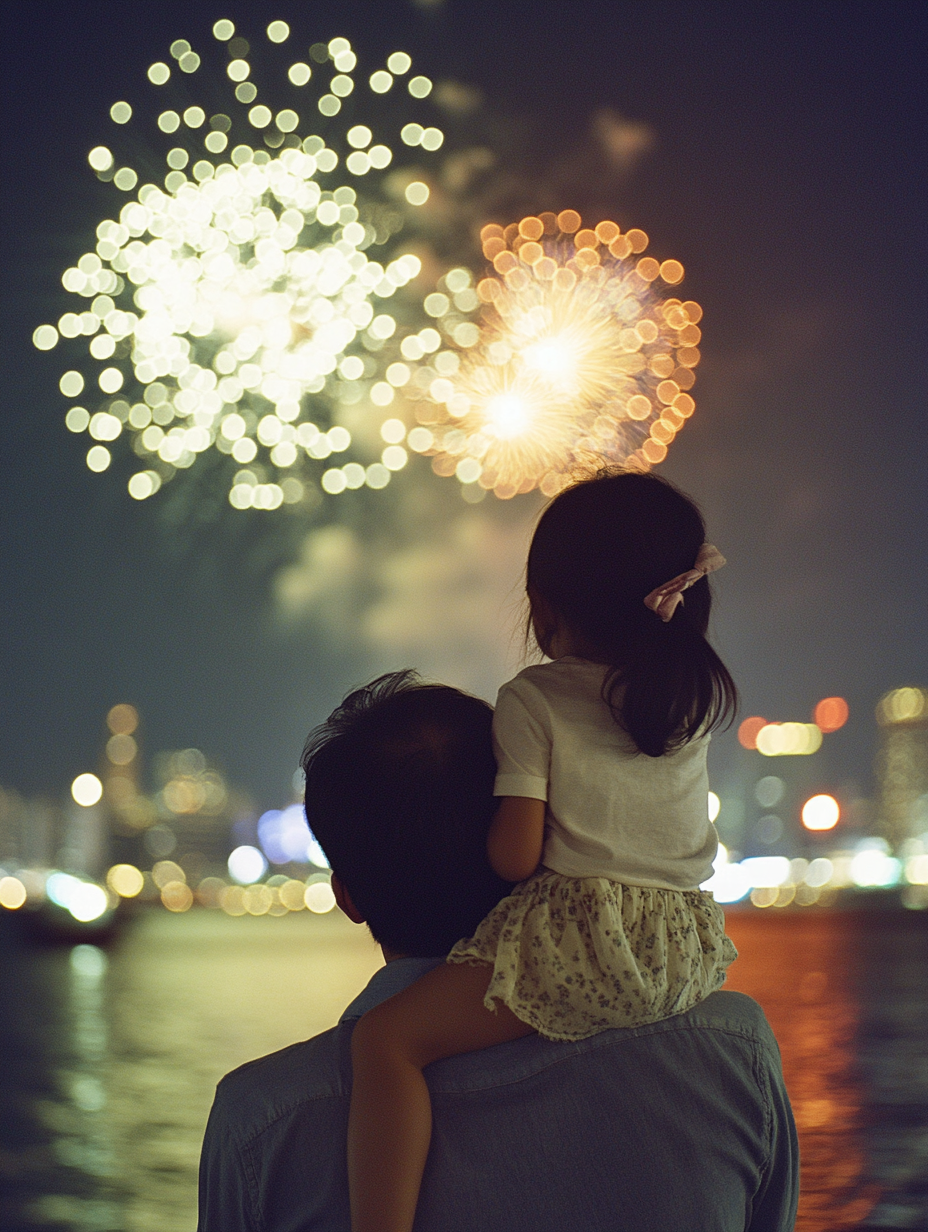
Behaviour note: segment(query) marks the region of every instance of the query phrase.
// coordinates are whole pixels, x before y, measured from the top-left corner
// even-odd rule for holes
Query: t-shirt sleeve
[[[550,736],[539,716],[540,700],[518,679],[503,686],[499,693],[493,721],[493,739],[497,768],[494,790],[494,796],[509,796],[547,800],[551,745]]]

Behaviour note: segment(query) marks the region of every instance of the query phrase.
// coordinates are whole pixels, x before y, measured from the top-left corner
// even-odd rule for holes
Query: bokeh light
[[[718,903],[731,903],[739,901],[750,892],[750,884],[740,864],[729,862],[729,853],[724,844],[720,843],[713,864],[713,875],[700,888],[711,893]]]
[[[274,901],[274,894],[269,886],[262,884],[251,884],[244,888],[242,894],[242,904],[246,913],[253,916],[261,916],[267,914]]]
[[[235,917],[239,917],[245,915],[245,909],[243,899],[243,888],[238,885],[225,887],[219,894],[219,905],[225,914]]]
[[[738,727],[737,736],[739,743],[746,749],[753,750],[757,748],[757,736],[762,729],[767,726],[767,720],[759,716],[752,716],[742,721]]]
[[[467,269],[451,269],[424,302],[425,312],[436,320],[436,342],[447,347],[432,360],[418,338],[405,338],[401,349],[413,372],[409,387],[419,421],[430,433],[418,451],[431,455],[434,472],[492,491],[503,500],[538,487],[547,496],[608,461],[646,470],[665,459],[668,447],[695,409],[690,391],[699,357],[699,305],[666,296],[659,263],[638,257],[649,241],[638,229],[622,235],[617,224],[607,220],[585,229],[577,211],[565,211],[528,217],[506,227],[489,223],[481,232],[484,255],[493,269],[475,285]],[[425,142],[426,131],[404,133],[405,141]],[[678,282],[683,268],[672,261],[667,271]]]
[[[103,794],[103,784],[97,776],[89,772],[78,775],[71,784],[71,794],[76,803],[83,807],[91,807],[99,802]]]
[[[152,878],[155,884],[160,890],[173,881],[185,881],[185,875],[181,866],[173,860],[163,859],[156,862],[152,869]]]
[[[5,876],[0,879],[0,905],[8,910],[17,910],[25,904],[27,897],[25,885],[17,878],[13,876]]]
[[[291,878],[283,882],[277,889],[282,903],[289,911],[296,912],[304,909],[305,905],[304,897],[305,887],[303,882]]]
[[[67,907],[71,915],[79,922],[90,922],[98,919],[105,914],[109,906],[109,902],[105,892],[99,885],[81,882],[71,893]]]
[[[267,862],[261,851],[250,845],[241,845],[233,850],[228,857],[228,870],[231,877],[240,884],[245,885],[258,881],[264,874],[267,868]]]
[[[803,879],[806,885],[816,889],[826,885],[831,881],[834,871],[834,865],[830,859],[823,857],[818,857],[810,862],[805,872]]]
[[[840,697],[829,697],[818,702],[814,709],[813,720],[823,733],[829,733],[838,730],[847,722],[849,715],[849,709],[847,701]]]
[[[778,856],[763,856],[749,858],[741,861],[741,868],[753,888],[775,888],[785,884],[790,874],[790,862],[786,857]]]
[[[885,843],[878,840],[866,842],[851,859],[850,876],[853,884],[861,888],[888,888],[898,883],[902,872],[902,865],[899,859],[888,854]]]
[[[755,743],[756,750],[769,757],[778,756],[812,755],[822,746],[822,732],[815,723],[807,723],[786,722],[788,723],[768,723],[757,732]]]
[[[258,832],[261,846],[270,863],[283,864],[293,861],[307,862],[311,836],[302,805],[296,804],[282,810],[271,810],[263,814],[258,821]]]
[[[336,905],[335,897],[329,879],[324,877],[313,877],[308,880],[304,893],[304,902],[308,910],[316,914],[325,914],[333,910]]]
[[[213,909],[221,907],[221,896],[227,884],[222,878],[214,876],[206,876],[198,883],[195,893],[196,901],[202,906]]]
[[[755,833],[760,842],[768,845],[779,842],[784,832],[784,826],[781,818],[774,814],[769,814],[760,818],[755,828]]]
[[[775,807],[782,799],[785,791],[786,785],[783,779],[777,776],[767,775],[760,779],[756,785],[754,791],[755,798],[758,804],[767,809]]]
[[[919,854],[911,856],[906,859],[904,868],[906,880],[913,885],[928,886],[928,854]]]
[[[137,744],[133,737],[125,734],[111,736],[106,745],[106,754],[109,761],[116,766],[128,766],[135,760],[138,750]]]
[[[923,839],[911,840],[909,845],[918,848],[918,852],[903,859],[891,854],[887,840],[881,837],[867,837],[857,841],[852,851],[835,851],[829,857],[819,856],[810,860],[803,857],[790,859],[784,856],[750,857],[733,863],[724,844],[720,844],[713,866],[713,875],[701,888],[712,892],[717,901],[724,903],[737,902],[749,896],[752,905],[759,908],[796,906],[804,907],[834,901],[824,893],[849,888],[868,890],[892,888],[904,880],[906,884],[901,900],[907,907],[928,908],[928,896],[921,892],[928,883],[928,855],[922,852]],[[837,815],[838,805],[831,796],[818,796],[808,803],[818,802],[814,806],[825,821]]]
[[[835,798],[827,794],[818,794],[808,799],[803,806],[801,812],[802,823],[807,830],[814,831],[825,831],[833,829],[838,823],[840,816],[840,807]]]
[[[55,872],[48,877],[45,889],[48,899],[69,912],[75,920],[86,923],[96,920],[105,914],[110,905],[105,889],[93,883],[63,872]]]
[[[876,717],[881,726],[887,726],[904,723],[917,722],[928,718],[928,690],[916,687],[903,687],[892,690],[883,697],[877,706]]]
[[[133,705],[121,703],[112,707],[108,712],[106,721],[110,732],[114,735],[122,735],[131,736],[137,729],[139,722],[139,713]]]
[[[174,913],[183,913],[190,909],[194,900],[192,892],[185,882],[174,880],[168,882],[161,890],[161,902],[168,910]]]
[[[144,885],[144,877],[141,871],[133,865],[124,863],[112,866],[107,873],[106,882],[110,889],[122,898],[132,898],[139,895]]]
[[[719,796],[713,791],[708,791],[708,820],[713,823],[717,820],[721,810],[721,801]]]

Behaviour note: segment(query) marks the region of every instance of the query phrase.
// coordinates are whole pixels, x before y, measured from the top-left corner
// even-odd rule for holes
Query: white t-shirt
[[[579,658],[569,657],[527,668],[500,689],[492,728],[498,769],[494,795],[535,798],[547,802],[543,866],[569,877],[600,876],[631,885],[691,891],[710,877],[719,840],[708,818],[708,782],[706,764],[708,734],[694,739],[677,752],[654,758],[641,753],[615,722],[601,695],[606,667]]]

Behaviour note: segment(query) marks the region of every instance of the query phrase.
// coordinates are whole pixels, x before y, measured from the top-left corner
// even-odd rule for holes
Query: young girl
[[[563,491],[542,514],[530,548],[526,575],[531,631],[549,662],[526,669],[500,690],[494,721],[500,803],[487,840],[490,863],[501,877],[520,884],[489,913],[472,938],[458,942],[444,964],[364,1016],[355,1029],[348,1157],[353,1232],[410,1232],[431,1134],[431,1106],[422,1068],[432,1062],[537,1032],[554,1040],[578,1040],[612,1027],[632,1027],[682,1013],[720,987],[737,952],[724,932],[723,912],[698,886],[710,876],[718,839],[708,819],[706,758],[709,733],[735,711],[735,683],[705,637],[712,599],[705,575],[725,562],[708,544],[700,511],[669,483],[650,474],[606,472]]]

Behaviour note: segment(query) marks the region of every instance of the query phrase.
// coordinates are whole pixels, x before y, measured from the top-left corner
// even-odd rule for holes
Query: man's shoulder
[[[229,1127],[234,1127],[238,1136],[247,1138],[282,1117],[288,1116],[310,1103],[347,1097],[350,1092],[350,1040],[352,1023],[341,1023],[330,1030],[244,1064],[223,1077],[217,1087],[215,1109]]]
[[[613,1228],[617,1195],[633,1192],[664,1212],[652,1226],[677,1227],[670,1214],[686,1201],[715,1214],[703,1226],[735,1227],[729,1208],[743,1210],[744,1173],[755,1193],[779,1122],[770,1118],[771,1103],[788,1111],[775,1042],[761,1007],[742,993],[719,991],[686,1013],[644,1027],[610,1030],[577,1042],[552,1042],[535,1035],[436,1063],[425,1070],[435,1116],[435,1131],[424,1188],[423,1227],[448,1228],[448,1210],[458,1212],[460,1228]],[[299,1208],[306,1229],[343,1229],[349,1225],[345,1149],[350,1097],[352,1018],[329,1031],[239,1067],[220,1082],[206,1135],[201,1170],[201,1228],[213,1232],[256,1227],[289,1228],[287,1212]],[[712,1125],[707,1184],[687,1176],[668,1182],[665,1168],[650,1169],[652,1160],[673,1160],[705,1151],[705,1125]],[[553,1161],[539,1180],[537,1158]],[[291,1161],[312,1159],[314,1168],[294,1168]],[[569,1190],[580,1175],[582,1198]],[[573,1222],[578,1201],[583,1207],[580,1223]],[[649,1110],[644,1122],[635,1121],[644,1106]]]
[[[773,1142],[783,1177],[772,1181],[788,1196],[795,1188],[788,1137],[790,1121],[775,1042],[760,1005],[742,994],[720,990],[686,1013],[644,1027],[611,1030],[578,1042],[554,1042],[532,1036],[436,1063],[425,1070],[435,1114],[435,1131],[421,1200],[423,1228],[457,1227],[547,1230],[575,1226],[599,1230],[618,1226],[616,1213],[630,1193],[642,1210],[659,1212],[646,1225],[678,1229],[684,1208],[706,1212],[701,1227],[742,1227],[744,1205],[765,1181]],[[329,1231],[349,1227],[345,1150],[351,1082],[350,1042],[354,1019],[349,1018],[327,1032],[241,1066],[221,1080],[207,1130],[201,1166],[201,1229],[206,1232],[293,1227],[292,1210],[300,1211],[299,1227]],[[698,1175],[676,1168],[683,1157],[706,1161]],[[539,1176],[537,1159],[551,1160]],[[785,1230],[792,1222],[764,1225]]]
[[[755,1000],[746,994],[726,989],[722,989],[710,995],[686,1014],[681,1016],[694,1026],[704,1026],[759,1037],[765,1042],[775,1043],[773,1032],[761,1007]],[[662,1021],[672,1023],[677,1020],[672,1018]]]
[[[604,1074],[621,1074],[626,1067],[639,1065],[643,1054],[673,1055],[684,1043],[698,1055],[723,1036],[739,1037],[777,1069],[779,1055],[774,1036],[760,1006],[745,994],[719,990],[688,1012],[643,1027],[610,1030],[573,1043],[549,1041],[535,1035],[436,1063],[425,1072],[433,1098],[489,1095],[497,1089],[543,1078],[544,1073],[581,1074],[594,1058]],[[351,1087],[350,1043],[353,1021],[346,1021],[321,1034],[245,1064],[225,1076],[218,1085],[213,1112],[216,1129],[244,1145],[287,1118],[328,1116],[336,1103],[347,1103]],[[728,1050],[729,1063],[738,1064],[734,1051]]]
[[[740,1036],[776,1056],[778,1047],[761,1006],[745,994],[723,990],[712,994],[688,1012],[641,1027],[609,1030],[574,1043],[553,1042],[534,1035],[474,1053],[450,1058],[429,1067],[427,1076],[433,1095],[472,1092],[533,1077],[553,1066],[570,1063],[592,1052],[614,1054],[618,1065],[625,1051],[666,1047],[670,1037],[684,1033],[693,1036],[726,1034]],[[353,1022],[347,1021],[319,1035],[247,1063],[226,1075],[217,1088],[216,1104],[224,1120],[246,1136],[314,1101],[348,1098],[351,1086],[350,1041]]]
[[[587,1065],[594,1054],[607,1069],[619,1071],[627,1064],[637,1065],[643,1053],[671,1051],[683,1036],[698,1050],[702,1039],[717,1041],[720,1036],[738,1037],[777,1065],[779,1053],[773,1033],[760,1005],[745,994],[729,991],[718,991],[689,1011],[642,1027],[611,1029],[575,1042],[552,1041],[533,1035],[480,1052],[452,1058],[432,1065],[427,1072],[428,1083],[433,1095],[465,1093],[535,1078],[550,1069]]]

